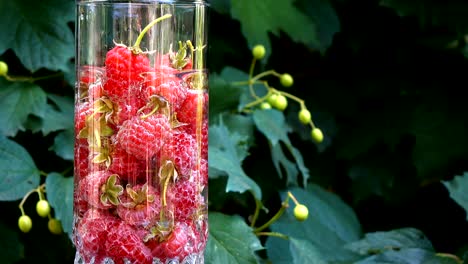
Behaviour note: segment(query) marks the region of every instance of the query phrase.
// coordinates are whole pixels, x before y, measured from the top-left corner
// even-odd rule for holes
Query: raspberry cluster
[[[75,109],[75,176],[74,211],[75,215],[74,242],[80,255],[85,263],[101,263],[110,258],[116,263],[148,263],[172,261],[179,263],[203,253],[207,236],[206,206],[205,194],[208,177],[208,126],[207,113],[208,95],[206,89],[197,89],[193,84],[193,76],[200,72],[192,70],[189,57],[181,58],[171,51],[167,54],[153,54],[137,52],[123,45],[117,45],[107,52],[104,67],[87,67],[79,74],[80,90]]]

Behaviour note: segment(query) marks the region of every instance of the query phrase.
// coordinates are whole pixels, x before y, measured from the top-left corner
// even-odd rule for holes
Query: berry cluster
[[[208,179],[208,126],[207,113],[208,93],[196,80],[201,71],[192,70],[191,58],[186,49],[192,46],[188,40],[187,44],[180,43],[178,52],[170,51],[166,54],[142,52],[137,43],[131,47],[117,44],[107,52],[104,67],[85,67],[80,73],[79,98],[76,103],[75,120],[75,178],[74,209],[75,214],[74,241],[78,253],[85,263],[101,263],[110,258],[116,263],[146,263],[187,260],[203,254],[207,236],[206,203],[205,193]]]

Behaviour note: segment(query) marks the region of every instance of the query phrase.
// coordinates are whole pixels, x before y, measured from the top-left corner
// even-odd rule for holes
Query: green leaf
[[[21,199],[25,194],[39,185],[40,177],[40,173],[29,153],[22,146],[11,140],[0,136],[0,167],[2,171],[2,175],[0,178],[0,201],[12,201]]]
[[[248,80],[248,75],[234,68],[229,67],[225,67],[220,75],[214,74],[210,77],[210,92],[210,108],[209,106],[210,121],[216,121],[220,113],[226,112],[230,112],[236,109],[239,103],[239,98],[245,87],[232,85],[231,82],[236,81],[241,81]]]
[[[353,210],[336,195],[325,190],[318,186],[313,184],[308,184],[307,189],[297,188],[291,188],[290,190],[300,203],[306,205],[309,209],[309,216],[307,220],[303,222],[298,222],[295,218],[292,211],[294,207],[292,202],[280,219],[271,226],[272,230],[286,235],[293,239],[307,241],[306,248],[313,251],[317,257],[315,258],[328,262],[337,262],[350,261],[356,259],[357,255],[345,249],[344,245],[357,240],[361,237],[361,229],[360,224]],[[292,242],[290,241],[281,241],[273,244],[267,244],[267,253],[269,257],[276,252],[288,246],[284,245]],[[288,247],[297,251],[305,246],[296,241],[296,245],[290,245]],[[297,252],[293,254],[309,254],[306,252]],[[291,255],[290,259],[293,259],[292,252],[283,252]],[[283,200],[287,194],[283,193]],[[278,238],[269,238],[269,240]]]
[[[66,23],[74,20],[74,5],[72,1],[52,0],[37,1],[21,0],[14,1],[0,1],[0,17],[9,23],[0,23],[0,54],[11,48],[19,58],[25,67],[33,72],[41,68],[47,68],[51,70],[61,70],[66,71],[68,67],[67,63],[74,55],[74,41],[73,32]]]
[[[51,132],[65,129],[65,130],[74,128],[74,105],[73,98],[69,97],[65,97],[49,94],[48,93],[48,97],[53,103],[53,105],[47,104],[46,110],[46,114],[42,120],[42,131],[45,136]]]
[[[281,177],[283,177],[283,173],[280,167],[280,165],[284,167],[286,171],[286,176],[289,183],[293,183],[297,182],[298,169],[303,176],[303,183],[305,186],[310,176],[308,168],[304,164],[302,155],[291,143],[288,136],[288,132],[291,132],[291,128],[287,124],[283,113],[274,109],[270,109],[268,110],[258,110],[253,112],[253,118],[258,130],[264,134],[270,142],[271,146],[272,159],[276,169]],[[280,141],[285,145],[287,149],[294,159],[295,165],[297,168],[292,166],[293,163],[288,160],[283,152],[283,148],[279,145]]]
[[[229,114],[226,113],[222,115],[223,124],[228,128],[228,130],[239,135],[242,139],[243,144],[238,147],[244,146],[244,150],[242,153],[242,149],[238,150],[240,157],[246,157],[248,154],[248,148],[253,145],[255,140],[254,135],[254,129],[255,129],[253,120],[251,115]]]
[[[10,136],[15,136],[19,130],[25,130],[25,124],[28,118],[28,115],[35,115],[39,117],[43,117],[46,109],[46,93],[38,86],[28,82],[10,82],[3,79],[5,78],[0,78],[0,114],[0,131],[3,135]]]
[[[220,263],[227,264],[254,264],[258,263],[256,258],[255,251],[263,249],[263,248],[259,240],[254,234],[251,227],[250,228],[240,216],[230,216],[215,212],[211,212],[209,215],[209,235],[207,245],[205,252],[205,262],[208,264],[216,264]]]
[[[451,198],[456,202],[463,208],[464,208],[467,213],[468,211],[468,172],[466,172],[462,175],[457,176],[452,179],[453,180],[447,181],[441,181],[448,190]],[[467,215],[467,221],[468,219],[468,213]]]
[[[0,258],[2,261],[2,263],[9,264],[18,263],[24,256],[24,247],[19,237],[17,232],[15,232],[7,226],[2,222],[0,222],[0,232],[2,235],[2,239],[0,239]]]
[[[290,238],[290,249],[293,259],[293,264],[301,264],[305,263],[314,264],[326,264],[326,262],[322,259],[320,254],[317,250],[309,241],[300,239]]]
[[[73,223],[73,194],[74,184],[73,177],[65,177],[58,173],[51,173],[47,176],[46,181],[47,199],[48,199],[55,212],[55,217],[60,220],[64,231],[71,237],[72,233]]]
[[[260,188],[255,181],[254,181],[246,175],[242,167],[242,162],[245,157],[239,154],[247,154],[243,147],[245,140],[244,138],[235,133],[231,133],[222,123],[219,125],[211,126],[209,129],[210,136],[209,147],[209,166],[217,171],[224,172],[228,175],[228,181],[226,187],[227,192],[233,191],[242,193],[246,191],[251,191],[257,199],[261,199],[261,192]]]
[[[50,150],[54,151],[58,156],[66,160],[73,160],[74,158],[74,132],[73,128],[68,130],[62,131],[57,134],[54,139],[54,143],[50,148]]]
[[[393,230],[386,232],[379,232],[367,233],[364,238],[346,245],[346,248],[360,255],[371,255],[380,254],[391,249],[397,251],[402,249],[415,248],[430,251],[434,251],[432,244],[424,234],[420,230],[413,228],[402,228],[400,229]]]
[[[466,20],[468,5],[467,1],[459,0],[452,0],[445,2],[441,2],[434,0],[415,0],[411,1],[399,0],[380,0],[381,5],[395,9],[399,16],[414,16],[418,18],[420,23],[423,27],[429,27],[434,25],[447,27],[458,33],[463,34],[468,32],[468,23]]]
[[[416,137],[416,144],[413,153],[414,164],[418,171],[418,176],[423,179],[439,177],[445,172],[445,168],[451,164],[454,160],[463,159],[468,155],[468,148],[465,147],[468,145],[468,121],[466,118],[466,113],[462,105],[452,103],[447,99],[443,99],[434,94],[425,104],[421,105],[414,110],[411,116],[411,125],[410,130]]]
[[[354,263],[359,264],[422,264],[420,263],[429,264],[459,264],[459,262],[452,258],[443,256],[439,256],[434,252],[422,249],[412,248],[407,249],[403,249],[398,251],[387,251],[382,254],[372,256],[360,261]]]
[[[265,46],[267,59],[271,53],[271,46],[268,34],[269,33],[279,36],[280,31],[287,33],[294,41],[317,47],[321,46],[316,31],[316,24],[308,17],[293,5],[294,0],[265,0],[261,1],[241,0],[231,1],[231,16],[241,22],[241,29],[243,34],[246,38],[249,46],[252,47],[257,44],[261,44]]]

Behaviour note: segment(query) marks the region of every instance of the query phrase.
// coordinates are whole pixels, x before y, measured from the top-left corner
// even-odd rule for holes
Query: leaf
[[[432,244],[424,234],[420,230],[413,228],[403,228],[394,230],[386,232],[379,232],[367,233],[363,239],[348,244],[344,247],[360,255],[369,255],[380,254],[386,251],[391,250],[397,251],[402,249],[415,248],[430,251],[434,251]]]
[[[309,241],[300,239],[290,238],[290,248],[293,259],[293,264],[301,264],[305,263],[314,264],[326,264],[326,262],[322,259],[320,254],[317,250]]]
[[[0,116],[0,131],[3,135],[10,136],[15,136],[18,131],[26,129],[24,125],[28,119],[28,115],[35,115],[39,117],[43,117],[46,109],[46,93],[38,86],[28,82],[9,82],[0,77],[0,112],[2,113]]]
[[[7,226],[2,222],[0,222],[0,233],[2,234],[2,238],[0,241],[0,258],[2,261],[2,263],[9,264],[18,263],[24,256],[24,247],[19,238],[18,233],[13,231],[12,229]]]
[[[74,55],[74,39],[73,32],[66,23],[74,20],[74,6],[71,1],[53,0],[36,1],[20,0],[14,1],[0,1],[0,17],[9,23],[0,23],[0,54],[11,48],[19,58],[25,67],[34,72],[41,68],[46,68],[52,70],[61,70],[66,71],[68,62]]]
[[[254,252],[263,248],[259,240],[254,234],[251,227],[250,228],[240,216],[230,216],[215,212],[211,212],[209,215],[209,235],[207,245],[205,252],[205,262],[208,264],[216,264],[220,263],[227,264],[253,264],[258,263]]]
[[[292,239],[307,241],[307,250],[313,250],[317,254],[317,258],[327,262],[331,262],[350,261],[356,259],[357,255],[345,249],[344,245],[357,240],[361,237],[361,229],[360,224],[353,210],[334,194],[326,191],[317,185],[313,184],[308,184],[307,189],[297,188],[291,188],[290,190],[300,203],[306,205],[309,209],[309,216],[307,220],[303,222],[298,222],[295,218],[292,211],[294,207],[291,202],[285,213],[271,227],[274,232],[282,233],[288,236]],[[270,258],[272,253],[285,247],[291,241],[280,241],[267,248],[267,253]],[[302,249],[304,245],[297,244],[295,245],[288,245],[296,251]],[[300,254],[307,255],[307,252],[297,252],[293,254]],[[290,254],[293,260],[291,252],[285,254]],[[281,196],[285,197],[284,192]],[[269,238],[269,240],[278,238]]]
[[[457,176],[452,179],[453,180],[447,181],[441,181],[448,190],[451,198],[456,202],[468,212],[468,172],[466,172],[462,175]],[[467,221],[468,219],[468,213],[467,215]]]
[[[422,264],[420,263],[429,264],[459,264],[459,262],[452,258],[441,256],[439,256],[434,252],[422,249],[413,248],[410,248],[397,251],[387,251],[382,254],[371,256],[363,260],[354,263],[359,264]]]
[[[261,199],[261,191],[257,183],[246,175],[242,167],[242,162],[245,156],[240,156],[239,153],[245,153],[242,147],[243,138],[236,136],[239,134],[232,134],[222,123],[219,125],[211,126],[209,129],[210,138],[209,143],[209,167],[226,173],[228,177],[228,181],[226,187],[227,192],[233,191],[242,193],[246,191],[251,191],[257,199]]]
[[[74,132],[73,128],[68,130],[62,131],[57,134],[54,139],[54,143],[50,148],[50,150],[54,151],[57,155],[58,156],[66,160],[73,160],[74,158]]]
[[[73,223],[73,194],[74,184],[73,177],[65,177],[58,173],[53,172],[47,175],[46,182],[47,198],[54,210],[56,218],[61,221],[62,226],[64,231],[71,237],[72,233]]]
[[[463,34],[468,32],[468,24],[466,20],[468,5],[467,1],[457,0],[452,0],[445,2],[441,2],[433,0],[416,0],[412,1],[398,0],[380,0],[381,5],[395,9],[399,16],[414,16],[418,18],[420,23],[423,27],[438,26],[446,26],[450,29],[458,33]]]
[[[29,153],[22,146],[11,140],[0,136],[0,167],[2,171],[2,175],[0,178],[0,201],[13,201],[21,199],[25,194],[39,185],[40,177],[40,173]]]
[[[258,130],[264,134],[270,142],[272,151],[272,158],[279,175],[284,177],[279,164],[283,165],[286,170],[288,182],[292,183],[297,181],[297,169],[301,172],[303,179],[303,183],[305,186],[309,177],[310,177],[308,168],[304,164],[302,155],[291,143],[288,136],[288,132],[291,132],[291,128],[286,124],[284,114],[281,112],[274,109],[267,110],[258,110],[253,112],[253,118]],[[280,140],[285,145],[287,149],[293,157],[297,168],[298,169],[292,167],[292,163],[287,160],[286,156],[283,152],[283,150],[279,145]]]
[[[211,8],[215,10],[217,12],[221,14],[227,14],[229,13],[231,4],[230,5],[230,0],[211,0],[210,3]]]
[[[463,104],[454,103],[455,98],[444,98],[440,96],[433,95],[425,104],[421,105],[414,110],[411,116],[411,125],[410,130],[416,137],[416,144],[413,153],[414,164],[418,171],[418,176],[423,179],[438,177],[445,173],[444,169],[450,165],[454,160],[463,159],[468,155],[468,136],[468,121]]]
[[[236,69],[229,67],[225,67],[221,73],[221,75],[213,74],[210,78],[209,88],[210,103],[209,112],[210,116],[209,121],[216,121],[220,113],[229,112],[236,109],[239,103],[239,98],[245,87],[235,86],[231,84],[232,80],[233,80],[240,76],[241,77],[235,81],[240,81],[247,80],[249,76]]]
[[[268,34],[269,33],[279,36],[280,31],[283,31],[289,35],[293,41],[300,42],[313,46],[320,46],[316,30],[316,24],[308,17],[293,5],[293,0],[265,0],[261,1],[241,0],[231,1],[231,16],[235,19],[241,21],[241,29],[243,34],[246,38],[249,46],[252,47],[257,44],[261,44],[265,46],[266,50],[266,54],[265,58],[268,58],[271,53],[271,46]]]
[[[48,93],[48,97],[55,105],[47,104],[45,117],[42,120],[42,131],[44,135],[48,135],[51,132],[65,129],[65,130],[74,128],[74,105],[73,98],[54,95]]]

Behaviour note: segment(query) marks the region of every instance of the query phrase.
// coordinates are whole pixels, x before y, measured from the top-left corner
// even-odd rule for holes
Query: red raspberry
[[[84,177],[88,174],[89,168],[89,147],[88,142],[84,139],[76,139],[74,143],[74,174],[77,179],[80,179]]]
[[[79,181],[79,186],[82,189],[78,192],[86,199],[91,206],[96,208],[105,209],[110,208],[118,204],[118,197],[123,193],[123,189],[120,185],[120,181],[118,175],[106,171],[101,170],[97,171],[93,171],[84,178]]]
[[[201,159],[199,165],[200,166],[197,166],[195,170],[192,171],[192,180],[200,184],[201,187],[207,186],[208,182],[208,161],[205,159]]]
[[[83,216],[78,223],[74,236],[74,241],[78,252],[84,259],[86,263],[102,263],[102,261],[105,256],[105,244],[107,240],[107,234],[119,223],[118,219],[106,211],[95,209],[89,209]],[[94,258],[94,262],[90,261]]]
[[[116,102],[125,98],[134,96],[133,92],[139,89],[141,83],[144,79],[143,75],[150,70],[149,65],[149,59],[144,55],[140,54],[136,55],[129,49],[123,46],[117,46],[107,52],[105,61],[106,69],[106,81],[103,88],[107,96]]]
[[[100,67],[90,66],[85,66],[80,69],[79,76],[79,86],[80,98],[84,98],[88,97],[92,98],[96,98],[100,97],[99,91],[102,89],[102,85],[101,81],[104,74],[104,69]]]
[[[146,95],[148,98],[154,95],[160,96],[167,100],[173,109],[177,109],[184,100],[186,96],[186,88],[183,84],[181,79],[173,75],[168,75],[161,73],[157,73],[152,75],[149,80],[144,83],[143,88],[146,92]]]
[[[143,242],[139,235],[139,232],[126,223],[124,222],[120,222],[112,228],[107,234],[107,238],[104,244],[105,246],[107,255],[116,263],[125,263],[152,264],[152,256],[150,251]]]
[[[91,116],[93,112],[93,106],[91,103],[87,102],[80,102],[82,103],[77,103],[75,106],[75,115],[74,119],[75,127],[75,135],[78,136],[78,135],[86,126],[86,121],[87,117]]]
[[[167,136],[165,143],[162,148],[159,156],[161,161],[171,160],[174,164],[178,172],[180,177],[184,178],[188,178],[191,176],[191,172],[194,168],[194,162],[196,158],[196,151],[197,145],[195,139],[190,135],[181,131],[177,131]]]
[[[162,263],[167,263],[166,260],[171,259],[177,259],[176,263],[184,263],[183,260],[190,254],[195,252],[196,246],[196,237],[192,226],[184,222],[176,222],[174,226],[173,230],[167,239],[162,242],[158,242],[157,238],[149,241],[147,246],[150,248],[153,255],[159,258]]]
[[[121,198],[121,202],[117,208],[117,213],[121,219],[130,225],[138,227],[143,227],[145,228],[155,223],[159,217],[161,206],[159,193],[152,187],[146,184],[142,185],[137,185],[133,187],[127,186],[126,192],[124,194]]]
[[[113,119],[113,121],[116,125],[120,125],[124,123],[126,120],[130,119],[135,116],[138,115],[138,110],[145,106],[147,100],[143,100],[140,96],[133,96],[135,97],[122,98],[122,99],[118,101],[117,105],[116,114]]]
[[[132,182],[136,182],[139,177],[144,175],[145,164],[134,156],[128,153],[124,150],[117,143],[112,146],[114,147],[110,155],[111,157],[111,164],[108,169],[111,172],[119,175],[121,180],[127,180]]]
[[[146,160],[152,158],[161,148],[167,135],[169,134],[171,129],[169,121],[167,117],[161,114],[151,115],[143,119],[139,116],[136,116],[124,122],[121,127],[116,136],[116,142],[128,153],[142,160]]]
[[[197,128],[197,124],[202,124],[207,121],[208,109],[208,95],[206,92],[199,90],[188,90],[186,98],[180,106],[176,111],[176,116],[179,122],[187,124],[185,127],[186,131],[194,136],[196,135]]]
[[[166,199],[168,204],[168,208],[172,209],[174,214],[174,218],[179,220],[188,219],[192,219],[200,208],[204,204],[204,200],[202,196],[198,187],[199,185],[195,182],[183,180],[177,182],[169,187],[166,193]]]

